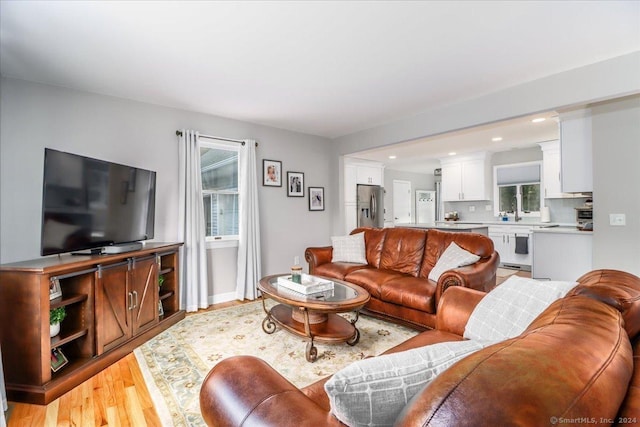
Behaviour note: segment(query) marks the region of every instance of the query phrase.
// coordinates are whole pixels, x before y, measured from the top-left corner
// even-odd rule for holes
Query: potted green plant
[[[66,316],[66,312],[65,307],[57,307],[57,308],[50,310],[50,337],[56,336],[60,331],[60,323]]]

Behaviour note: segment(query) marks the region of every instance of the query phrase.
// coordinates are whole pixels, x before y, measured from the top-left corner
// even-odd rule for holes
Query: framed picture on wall
[[[295,172],[287,171],[287,196],[292,197],[304,197],[304,173],[299,172]]]
[[[282,187],[282,165],[281,161],[263,159],[263,186],[269,186]]]
[[[324,187],[308,187],[309,199],[309,211],[324,211]]]

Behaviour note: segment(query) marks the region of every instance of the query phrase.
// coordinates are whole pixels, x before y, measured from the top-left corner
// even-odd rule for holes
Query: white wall
[[[412,222],[415,222],[416,218],[415,205],[415,190],[435,190],[434,174],[424,174],[400,171],[391,169],[385,169],[384,176],[385,200],[384,199],[385,213],[385,218],[392,222],[394,217],[393,208],[393,180],[400,180],[411,182],[411,214]]]
[[[592,107],[592,126],[594,173],[594,189],[593,193],[594,207],[593,268],[608,268],[624,270],[640,276],[640,96],[601,104]],[[609,215],[613,213],[621,213],[626,215],[626,226],[610,226]]]
[[[198,129],[201,133],[238,139],[251,138],[258,140],[259,173],[261,177],[263,158],[282,161],[284,174],[287,170],[305,172],[305,186],[324,186],[328,198],[325,212],[309,212],[305,188],[305,198],[287,198],[286,188],[260,187],[263,269],[264,275],[288,271],[294,256],[299,255],[303,260],[303,251],[308,246],[329,242],[331,226],[332,190],[336,180],[332,175],[331,141],[324,138],[203,114],[2,77],[0,81],[0,263],[39,258],[43,160],[44,147],[49,147],[157,171],[157,188],[155,241],[175,241],[177,237],[178,156],[177,128]],[[214,268],[233,269],[227,256],[212,256]]]
[[[573,106],[581,106],[640,93],[640,51],[623,56],[554,75],[463,102],[457,103],[408,118],[340,138],[335,139],[335,156],[351,154],[369,149],[521,116]],[[594,117],[593,130],[594,156],[594,212],[595,220],[593,264],[595,268],[622,268],[640,275],[640,241],[635,223],[640,216],[638,185],[638,144],[637,127],[639,122],[636,109],[623,102],[615,104],[618,110],[609,112],[597,110],[599,117]],[[610,214],[625,208],[628,226],[612,233],[609,226],[599,224]],[[339,213],[333,227],[339,229]],[[605,176],[612,173],[615,179]],[[610,149],[613,144],[618,150]]]

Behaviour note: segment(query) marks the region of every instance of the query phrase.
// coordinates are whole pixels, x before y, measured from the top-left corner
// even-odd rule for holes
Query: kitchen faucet
[[[515,195],[514,198],[515,204],[511,206],[513,206],[515,217],[514,216],[514,221],[517,222],[521,220],[522,218],[519,216],[517,202],[517,195]]]

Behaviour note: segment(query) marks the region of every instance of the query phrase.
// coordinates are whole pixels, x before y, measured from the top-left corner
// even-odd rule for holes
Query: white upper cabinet
[[[371,166],[367,165],[357,165],[357,184],[379,185],[383,185],[383,169],[382,165],[375,165]]]
[[[562,180],[560,144],[559,140],[544,142],[539,144],[543,152],[543,184],[544,188],[543,193],[543,198],[569,198],[582,196],[580,194],[564,193],[562,191]]]
[[[560,146],[562,192],[568,193],[593,192],[593,185],[592,170],[593,166],[592,151],[592,139],[591,116],[589,108],[582,110],[560,114]]]
[[[441,159],[442,175],[442,197],[443,201],[465,201],[486,200],[490,199],[491,179],[489,157],[486,152],[475,155],[458,159]]]

